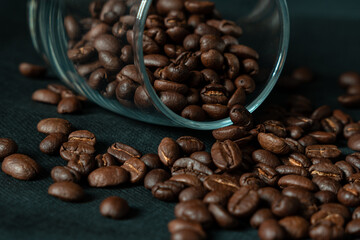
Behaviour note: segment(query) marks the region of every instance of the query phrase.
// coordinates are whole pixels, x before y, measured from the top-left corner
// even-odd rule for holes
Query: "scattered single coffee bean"
[[[61,146],[67,139],[66,135],[65,135],[61,133],[52,133],[42,140],[39,146],[41,152],[51,155],[58,154]]]
[[[26,77],[33,78],[40,78],[44,77],[47,71],[47,68],[42,66],[32,64],[30,63],[24,62],[19,65],[19,70],[22,75]]]
[[[0,160],[2,160],[6,157],[17,152],[18,147],[15,141],[9,138],[0,138]]]
[[[112,196],[103,200],[100,205],[100,213],[105,217],[111,218],[114,219],[120,219],[124,218],[129,214],[130,210],[130,208],[126,200],[116,196]]]
[[[83,190],[80,185],[77,184],[72,182],[56,182],[51,185],[48,189],[48,194],[55,197],[60,199],[61,200],[71,202],[79,202],[83,200],[85,196],[85,194]]]
[[[32,95],[32,100],[35,101],[50,104],[55,105],[59,103],[61,99],[60,95],[50,90],[46,89],[38,89],[40,90],[36,90]]]
[[[57,107],[57,112],[61,114],[67,114],[76,113],[82,110],[82,106],[80,100],[76,97],[66,97],[68,98],[63,98],[59,103]]]
[[[104,167],[96,169],[92,172],[89,174],[88,179],[89,185],[93,187],[106,187],[115,186],[128,182],[130,177],[128,172],[122,168],[118,166],[107,166],[109,167]]]
[[[4,173],[13,177],[14,178],[21,180],[31,180],[35,179],[38,175],[40,173],[41,169],[40,165],[27,155],[15,153],[4,158],[1,168]]]
[[[70,132],[72,128],[72,126],[70,122],[64,119],[56,118],[48,118],[40,121],[37,126],[37,130],[42,133],[47,134],[57,133],[61,133],[65,135],[68,135]]]

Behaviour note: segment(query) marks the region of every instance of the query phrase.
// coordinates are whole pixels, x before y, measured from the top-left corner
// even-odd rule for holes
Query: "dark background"
[[[43,62],[32,47],[26,21],[26,0],[2,1],[0,8],[0,20],[1,24],[0,37],[0,137],[11,137],[19,144],[19,151],[32,157],[45,168],[46,172],[42,178],[35,181],[25,182],[13,179],[0,172],[0,239],[16,238],[27,239],[116,239],[170,239],[166,226],[168,221],[174,218],[173,213],[174,204],[165,203],[152,198],[151,193],[141,186],[110,189],[85,189],[90,201],[78,204],[65,203],[47,195],[47,188],[52,182],[49,173],[52,167],[65,164],[59,157],[49,157],[39,152],[38,145],[44,136],[36,131],[36,125],[39,120],[50,117],[62,117],[68,119],[77,129],[87,129],[95,133],[98,139],[100,150],[105,150],[107,146],[116,141],[124,142],[146,153],[156,151],[158,144],[165,135],[175,138],[184,135],[195,135],[206,143],[209,149],[212,139],[209,132],[198,132],[191,130],[161,127],[130,120],[89,104],[81,115],[58,115],[55,107],[33,102],[30,99],[33,91],[46,86],[51,80],[33,80],[25,78],[18,73],[18,63],[24,61],[39,63]],[[328,104],[335,108],[341,108],[335,98],[344,91],[338,88],[337,79],[342,72],[350,70],[360,71],[360,2],[356,0],[316,0],[318,1],[306,0],[300,1],[292,0],[288,2],[291,19],[291,42],[285,72],[303,64],[313,69],[316,74],[316,82],[302,88],[301,92],[315,101],[317,105]],[[116,221],[103,218],[99,213],[98,206],[103,199],[111,195],[117,195],[125,198],[133,209],[131,219]],[[246,228],[233,231],[211,231],[211,239],[257,239],[256,231]],[[356,120],[360,119],[359,110],[345,110],[353,115]],[[279,91],[275,90],[278,96]]]

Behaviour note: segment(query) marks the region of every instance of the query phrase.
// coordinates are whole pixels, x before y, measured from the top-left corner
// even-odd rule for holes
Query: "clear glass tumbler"
[[[133,28],[134,35],[133,46],[134,63],[139,73],[145,92],[151,103],[152,108],[142,109],[132,104],[125,106],[115,99],[108,99],[98,92],[89,87],[84,78],[78,74],[75,66],[69,59],[67,53],[69,40],[64,27],[64,17],[70,14],[80,18],[89,17],[88,6],[91,1],[87,0],[28,0],[28,21],[33,42],[36,49],[44,58],[61,80],[75,91],[85,96],[90,100],[109,110],[127,117],[145,122],[168,126],[185,127],[200,130],[210,130],[232,125],[229,117],[213,121],[195,121],[184,118],[167,107],[161,100],[153,87],[152,83],[148,76],[144,62],[143,41],[145,22],[153,1],[149,0],[141,0],[125,1],[136,6],[132,12],[135,20]],[[244,33],[239,39],[240,43],[250,46],[258,52],[260,56],[258,63],[260,67],[260,72],[256,79],[256,90],[247,96],[247,109],[251,112],[255,111],[262,103],[272,90],[278,79],[283,67],[287,53],[289,41],[290,25],[286,0],[212,0],[223,18],[236,22],[242,28]]]

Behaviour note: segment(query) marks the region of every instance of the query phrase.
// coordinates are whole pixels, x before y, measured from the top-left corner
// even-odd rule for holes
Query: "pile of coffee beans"
[[[360,108],[360,74],[359,74],[355,72],[344,72],[339,78],[339,86],[346,89],[346,94],[338,97],[338,101],[345,107],[354,108]]]
[[[173,111],[185,118],[197,121],[214,120],[222,119],[229,116],[229,109],[236,104],[245,105],[246,95],[252,93],[255,89],[255,82],[253,78],[259,71],[258,63],[259,55],[254,49],[239,43],[238,39],[242,34],[242,29],[233,22],[222,18],[216,9],[214,3],[209,1],[187,0],[158,0],[153,2],[147,16],[143,36],[144,63],[147,69],[147,74],[150,81],[162,102]],[[92,2],[89,6],[90,18],[77,19],[71,15],[65,17],[64,24],[69,40],[68,58],[73,62],[79,74],[85,78],[90,87],[97,90],[104,96],[108,98],[116,98],[123,105],[128,107],[151,108],[152,104],[144,85],[140,74],[134,64],[134,35],[133,28],[138,7],[138,2],[131,0],[125,1],[110,0]]]
[[[72,91],[66,87],[60,84],[48,84],[47,89],[39,89],[32,93],[32,100],[38,102],[54,105],[57,105],[57,112],[61,114],[68,114],[81,112],[83,106],[83,102],[88,101],[85,97],[77,95]]]

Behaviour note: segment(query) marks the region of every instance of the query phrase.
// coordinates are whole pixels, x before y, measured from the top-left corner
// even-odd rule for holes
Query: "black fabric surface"
[[[119,141],[131,145],[145,153],[156,152],[157,146],[164,136],[176,138],[183,135],[195,135],[206,143],[208,149],[213,141],[210,132],[205,132],[156,126],[127,119],[89,103],[81,115],[58,115],[55,107],[30,101],[32,92],[56,80],[34,80],[25,78],[18,73],[18,63],[24,61],[38,63],[42,62],[32,46],[26,23],[26,0],[2,1],[0,9],[0,18],[2,25],[0,33],[0,137],[12,137],[19,145],[19,152],[32,156],[46,171],[39,180],[27,182],[16,180],[0,172],[0,239],[164,239],[170,239],[166,228],[168,221],[174,218],[173,212],[174,204],[165,203],[151,197],[151,193],[141,186],[107,189],[84,188],[90,199],[83,203],[76,204],[66,203],[47,195],[47,188],[52,182],[49,174],[52,167],[65,164],[61,157],[49,157],[40,153],[38,146],[44,136],[36,131],[36,125],[42,118],[55,117],[67,118],[77,129],[88,129],[96,134],[98,141],[98,152],[103,152],[112,142]],[[344,91],[339,89],[336,82],[339,74],[344,71],[353,70],[360,72],[360,13],[360,2],[356,0],[347,0],[343,1],[331,0],[312,1],[308,0],[300,1],[293,0],[288,1],[291,18],[291,36],[290,47],[286,65],[286,71],[301,65],[312,67],[317,75],[315,82],[299,90],[317,103],[315,105],[328,104],[335,108],[341,108],[335,98]],[[102,217],[98,209],[101,201],[112,194],[125,198],[133,209],[130,219],[118,221],[110,220]],[[245,227],[234,231],[213,230],[209,233],[210,239],[257,239],[257,231]],[[345,110],[353,115],[356,120],[360,119],[359,110]],[[276,90],[275,99],[279,97],[280,91]],[[267,103],[275,100],[268,99]],[[343,153],[349,152],[346,148]]]

